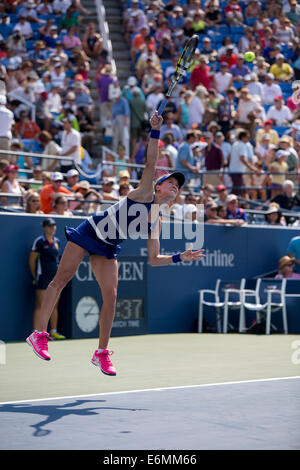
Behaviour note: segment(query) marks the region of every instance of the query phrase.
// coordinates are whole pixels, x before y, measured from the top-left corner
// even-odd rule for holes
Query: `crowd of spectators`
[[[262,208],[267,208],[263,223],[280,225],[298,223],[296,219],[280,213],[300,207],[299,185],[300,165],[300,5],[294,0],[239,1],[235,0],[122,0],[122,25],[131,60],[131,75],[123,88],[107,58],[102,39],[92,21],[84,33],[80,33],[81,16],[89,14],[77,0],[17,0],[13,2],[6,0],[1,7],[0,32],[0,78],[5,86],[0,89],[0,150],[17,150],[19,155],[0,155],[0,193],[15,193],[14,198],[1,196],[1,203],[12,206],[21,203],[25,211],[59,214],[70,216],[79,212],[90,213],[107,201],[115,201],[125,196],[139,180],[143,169],[128,164],[144,165],[149,131],[149,117],[162,101],[183,47],[189,37],[198,33],[199,43],[191,68],[168,101],[163,115],[164,121],[160,136],[157,178],[170,169],[184,171],[186,183],[171,211],[175,218],[181,213],[194,220],[239,226],[248,223],[247,212],[250,202],[259,201]],[[77,173],[78,164],[88,172],[93,168],[96,110],[99,114],[100,132],[105,142],[111,143],[112,152],[107,154],[96,182]],[[49,154],[61,159],[21,156],[21,151]],[[90,92],[92,79],[99,91],[99,101],[96,107]],[[254,62],[246,62],[244,56],[246,51],[254,51],[256,56]],[[95,78],[90,71],[94,60],[97,70]],[[197,211],[198,204],[204,204],[204,213]]]

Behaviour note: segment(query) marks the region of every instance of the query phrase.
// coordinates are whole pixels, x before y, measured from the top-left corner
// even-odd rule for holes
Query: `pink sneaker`
[[[113,351],[109,351],[108,349],[104,349],[100,354],[97,350],[95,351],[91,361],[93,365],[100,367],[101,370],[104,374],[109,375],[115,376],[116,374],[116,370],[110,360],[109,356],[113,354]]]
[[[45,332],[40,332],[40,333],[35,330],[26,340],[27,343],[31,346],[32,346],[33,350],[38,357],[45,360],[50,360],[51,358],[48,352],[48,340],[51,339],[49,333]]]

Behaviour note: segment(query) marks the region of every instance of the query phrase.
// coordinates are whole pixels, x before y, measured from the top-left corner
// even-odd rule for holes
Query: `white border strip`
[[[158,388],[146,389],[134,390],[111,392],[107,392],[96,394],[75,395],[45,398],[26,400],[15,401],[5,402],[0,402],[0,406],[10,404],[29,403],[49,401],[57,400],[74,399],[112,395],[119,395],[133,393],[150,392],[154,392],[185,389],[196,388],[212,387],[216,386],[233,385],[254,383],[261,382],[266,382],[286,380],[296,379],[300,379],[300,376],[291,376],[289,377],[283,377],[260,379],[253,379],[241,381],[235,381],[216,383],[203,384],[183,386],[179,386]]]

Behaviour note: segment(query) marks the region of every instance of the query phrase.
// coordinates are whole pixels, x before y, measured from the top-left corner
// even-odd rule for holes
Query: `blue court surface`
[[[300,449],[300,377],[295,376],[221,383],[196,385],[144,390],[134,390],[82,396],[62,397],[23,401],[0,403],[0,450],[49,450],[54,449],[83,450],[150,450],[199,450],[206,449],[263,450]]]

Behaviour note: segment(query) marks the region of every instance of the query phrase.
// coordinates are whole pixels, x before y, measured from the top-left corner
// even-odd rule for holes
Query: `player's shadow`
[[[88,416],[97,415],[99,410],[133,411],[131,412],[140,411],[148,411],[144,409],[101,406],[99,406],[79,409],[81,408],[74,408],[87,403],[94,403],[98,402],[105,403],[107,400],[77,400],[71,403],[48,405],[20,404],[10,404],[0,405],[0,412],[13,413],[22,413],[35,414],[46,418],[36,424],[30,425],[34,430],[33,436],[41,437],[46,436],[52,432],[52,431],[44,427],[50,424],[57,421],[67,416],[73,415],[78,416]]]

